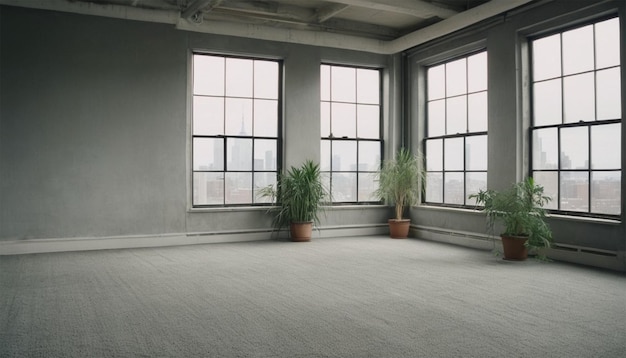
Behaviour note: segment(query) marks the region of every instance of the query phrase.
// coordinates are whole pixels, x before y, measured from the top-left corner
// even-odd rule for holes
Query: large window
[[[621,214],[621,120],[620,47],[619,18],[613,18],[532,40],[532,129],[532,175],[553,199],[548,208],[580,215],[603,216],[616,216]]]
[[[426,180],[425,203],[465,206],[476,204],[467,196],[487,187],[487,125],[488,121],[487,104],[487,55],[485,51],[427,68],[427,113],[425,146],[426,162]]]
[[[277,178],[279,151],[280,96],[280,63],[276,61],[218,56],[202,54],[193,54],[193,127],[192,131],[193,169],[193,206],[234,205],[248,205],[263,202],[256,196],[256,189],[275,183]]]
[[[334,203],[357,203],[378,201],[371,195],[376,188],[374,174],[380,167],[382,144],[381,137],[380,70],[330,65],[321,65],[321,169],[325,173]]]

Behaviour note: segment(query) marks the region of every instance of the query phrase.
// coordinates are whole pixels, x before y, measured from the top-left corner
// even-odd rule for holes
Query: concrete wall
[[[409,51],[407,63],[412,81],[409,92],[410,98],[422,98],[424,91],[424,67],[432,63],[473,51],[486,48],[488,52],[489,148],[488,184],[490,188],[500,189],[527,176],[529,168],[529,137],[527,128],[530,122],[529,99],[527,36],[586,21],[595,17],[618,12],[622,19],[621,39],[626,39],[624,20],[626,4],[622,1],[594,2],[570,2],[551,2],[487,21],[459,34],[455,34]],[[624,194],[626,190],[626,181],[622,173],[622,215],[619,221],[553,216],[550,221],[556,243],[579,252],[586,251],[613,256],[622,270],[625,266],[626,234],[624,220]],[[472,210],[423,206],[412,209],[412,218],[417,224],[418,231],[439,230],[437,237],[448,231],[450,237],[462,235],[471,236],[485,231],[485,218]],[[622,113],[626,115],[626,70],[626,50],[622,45]],[[412,122],[423,122],[425,111],[418,101],[410,106],[410,117]],[[412,137],[423,140],[425,127],[421,126],[413,130]],[[626,142],[626,126],[622,125],[622,153]],[[622,156],[622,169],[626,162]]]
[[[498,189],[528,174],[528,136],[524,129],[528,122],[524,36],[619,9],[623,20],[626,6],[622,1],[586,2],[555,2],[487,21],[467,31],[434,41],[404,54],[386,56],[359,52],[179,31],[168,25],[147,23],[0,6],[0,243],[6,247],[27,243],[59,249],[50,238],[74,241],[63,248],[123,247],[127,241],[146,246],[165,244],[208,242],[228,236],[253,239],[271,237],[270,219],[261,208],[194,209],[190,207],[189,63],[192,50],[277,58],[284,60],[284,166],[294,165],[306,158],[319,159],[319,62],[376,66],[384,67],[384,137],[387,156],[401,145],[421,146],[424,110],[417,100],[424,92],[424,79],[419,73],[420,66],[477,48],[488,48],[489,64],[489,184]],[[424,206],[411,209],[415,235],[461,244],[484,236],[485,218],[476,211]],[[553,217],[551,221],[557,243],[615,254],[625,267],[626,233],[623,214],[620,223]],[[391,210],[385,206],[330,208],[321,225],[327,235],[383,233]],[[98,246],[93,239],[114,237]],[[626,71],[622,70],[622,87],[626,82]],[[626,51],[622,50],[622,64],[626,64]],[[622,193],[626,193],[626,180],[622,180]],[[626,126],[622,126],[624,144]],[[626,39],[622,22],[622,39]]]
[[[128,237],[142,236],[255,233],[269,238],[270,219],[262,208],[191,209],[190,204],[189,66],[192,50],[279,58],[284,61],[284,165],[297,165],[307,157],[319,161],[319,61],[331,61],[383,67],[389,73],[391,56],[179,31],[168,25],[121,20],[2,6],[0,16],[1,31],[0,126],[0,240],[6,242],[26,239]],[[367,209],[360,207],[329,210],[322,226],[335,230],[341,227],[376,227],[387,218],[388,208],[378,206]],[[386,123],[390,121],[389,112],[385,114]]]

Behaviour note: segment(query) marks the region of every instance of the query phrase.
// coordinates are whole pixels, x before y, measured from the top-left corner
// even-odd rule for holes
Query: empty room
[[[626,109],[626,2],[619,0],[0,0],[0,357],[626,357],[626,244],[623,116]]]

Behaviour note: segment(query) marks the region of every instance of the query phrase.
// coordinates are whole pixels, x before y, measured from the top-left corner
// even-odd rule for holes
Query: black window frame
[[[430,173],[441,173],[442,177],[441,202],[427,201],[426,188],[422,197],[422,204],[433,206],[467,209],[476,207],[476,204],[468,202],[470,193],[468,193],[467,173],[484,173],[486,178],[488,174],[489,164],[487,161],[487,168],[483,170],[475,170],[467,169],[466,139],[470,137],[481,136],[486,136],[487,144],[489,139],[488,134],[488,130],[472,132],[428,136],[430,123],[429,102],[437,100],[445,100],[462,96],[468,97],[473,94],[484,93],[488,96],[489,86],[484,90],[470,92],[466,89],[464,93],[451,96],[444,95],[444,97],[430,100],[428,92],[428,69],[449,63],[465,58],[467,62],[469,57],[483,53],[487,56],[488,52],[486,48],[480,48],[435,62],[424,66],[424,72],[425,84],[424,89],[425,93],[424,100],[425,112],[423,145],[424,161],[424,168],[426,176]],[[462,173],[464,179],[463,192],[464,204],[445,203],[445,177],[446,173]],[[445,140],[463,138],[463,168],[456,170],[445,170]],[[428,141],[442,140],[441,170],[433,171],[428,169]],[[469,102],[470,101],[466,101],[466,128],[469,128]],[[446,114],[444,132],[447,132],[448,119]],[[468,73],[466,61],[466,84]],[[425,178],[425,185],[428,186],[428,178]]]
[[[615,13],[591,19],[583,23],[561,27],[552,31],[533,36],[527,37],[529,52],[530,116],[531,120],[528,131],[529,149],[529,173],[534,177],[535,173],[548,172],[557,172],[557,197],[552,199],[551,203],[556,203],[558,209],[548,209],[548,213],[574,217],[619,220],[623,213],[611,214],[592,212],[592,190],[593,184],[591,180],[592,172],[614,172],[619,171],[623,179],[623,168],[615,169],[592,169],[591,165],[592,147],[592,127],[599,126],[617,124],[623,125],[624,112],[620,114],[622,118],[616,119],[597,119],[597,87],[594,88],[594,120],[565,123],[564,78],[584,74],[593,73],[595,86],[598,72],[610,69],[618,68],[623,71],[621,60],[619,65],[600,68],[596,68],[595,39],[594,35],[594,64],[593,69],[567,74],[563,74],[563,33],[616,18],[621,23],[622,19]],[[561,79],[561,123],[535,126],[534,109],[535,105],[534,96],[534,84],[557,79]],[[532,42],[552,36],[560,34],[560,46],[561,72],[559,76],[534,81],[533,58],[534,56]],[[569,128],[587,128],[587,142],[588,164],[586,169],[562,169],[561,146],[561,131]],[[587,212],[560,209],[562,192],[561,185],[561,172],[587,173]],[[557,133],[557,163],[556,168],[544,169],[537,169],[533,167],[535,150],[534,135],[536,130],[556,129]],[[623,193],[621,193],[619,207],[623,208]],[[620,143],[623,152],[624,143],[620,136]]]
[[[326,101],[332,107],[332,103],[339,103],[373,105],[370,103],[359,103],[355,98],[355,102],[335,101],[332,100],[332,67],[343,67],[357,70],[361,69],[377,71],[379,76],[379,85],[378,92],[379,96],[378,105],[379,110],[378,125],[379,137],[375,139],[373,138],[361,138],[357,136],[353,138],[346,136],[337,137],[332,134],[332,109],[330,115],[331,127],[331,132],[329,136],[321,136],[321,147],[325,141],[329,142],[329,153],[330,157],[329,166],[329,170],[321,170],[322,174],[327,177],[329,191],[333,194],[333,173],[352,173],[356,174],[356,185],[355,192],[358,200],[353,201],[337,201],[334,195],[330,204],[334,206],[347,205],[365,205],[380,204],[382,200],[359,200],[359,174],[366,174],[374,177],[381,165],[384,157],[383,120],[383,68],[340,64],[325,62],[320,63],[320,69],[324,66],[330,66],[330,83],[331,91],[329,100],[324,100],[320,98],[320,106]],[[356,146],[356,170],[351,171],[341,170],[333,170],[333,144],[339,142],[354,142]],[[375,170],[367,171],[359,169],[359,144],[363,142],[379,142],[380,162],[379,167]],[[358,127],[358,116],[357,118],[357,129]],[[355,77],[355,87],[357,85]]]
[[[193,145],[195,138],[223,139],[223,170],[195,170],[192,163],[191,168],[191,186],[192,184],[191,202],[192,208],[248,207],[255,206],[271,206],[276,204],[269,202],[257,202],[257,197],[255,197],[255,173],[273,173],[277,182],[283,166],[282,160],[283,146],[283,135],[282,131],[283,111],[283,60],[274,58],[268,58],[257,56],[246,56],[232,55],[199,51],[192,51],[192,72],[194,69],[193,58],[196,56],[207,56],[220,57],[225,59],[243,59],[243,60],[275,62],[278,66],[278,77],[276,80],[278,85],[277,106],[277,127],[276,137],[248,135],[232,135],[222,134],[204,135],[194,134],[193,103],[193,98],[197,96],[206,97],[211,97],[236,98],[251,99],[253,104],[255,99],[267,100],[266,98],[251,96],[252,97],[230,96],[226,95],[225,89],[223,96],[196,95],[193,91],[193,71],[191,78],[191,96],[192,100],[191,121],[191,161],[193,164],[195,155]],[[221,204],[196,204],[194,200],[195,194],[195,173],[223,173],[222,182],[223,195]],[[226,203],[226,182],[225,175],[228,173],[251,173],[251,183],[252,201],[248,203]],[[228,141],[237,139],[250,139],[252,143],[251,154],[251,170],[228,170]],[[256,140],[276,140],[276,168],[272,170],[263,170],[255,169],[254,157]],[[252,110],[253,115],[252,122],[254,126],[254,106]],[[253,89],[254,87],[254,71],[253,73]],[[226,82],[224,79],[224,87],[226,87]]]

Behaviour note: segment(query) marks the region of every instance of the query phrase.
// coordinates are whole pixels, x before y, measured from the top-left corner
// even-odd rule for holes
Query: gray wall
[[[527,128],[529,123],[527,58],[526,39],[528,35],[534,35],[566,25],[573,25],[597,16],[619,11],[622,18],[622,39],[626,39],[624,27],[625,3],[621,1],[603,2],[594,6],[587,6],[594,2],[556,1],[504,17],[492,19],[459,34],[455,34],[409,51],[407,63],[412,79],[409,95],[413,98],[420,98],[424,92],[424,66],[455,56],[484,48],[488,50],[489,156],[488,187],[499,190],[528,175],[529,139]],[[626,248],[626,232],[624,222],[624,194],[626,190],[626,182],[622,173],[622,216],[620,222],[612,221],[552,216],[550,223],[557,243],[619,252],[623,254]],[[485,218],[472,210],[450,209],[425,206],[413,208],[411,218],[420,226],[475,233],[485,231]],[[622,46],[622,112],[626,114],[626,72],[624,68],[626,52]],[[410,117],[412,122],[423,122],[424,110],[416,101],[410,105]],[[418,144],[424,136],[424,126],[412,129],[412,135]],[[626,126],[622,125],[622,153],[626,142]],[[622,167],[626,167],[626,160],[622,154]]]
[[[386,155],[410,139],[411,146],[418,148],[423,132],[419,119],[424,110],[417,100],[424,84],[417,73],[421,64],[481,46],[489,48],[489,187],[499,188],[526,175],[528,144],[523,125],[528,121],[524,100],[523,54],[518,51],[526,33],[558,26],[560,22],[583,18],[619,6],[624,17],[624,2],[615,1],[578,12],[583,3],[556,1],[520,14],[488,21],[461,35],[450,36],[411,51],[407,56],[408,68],[403,72],[404,55],[385,56],[351,51],[177,31],[172,26],[0,6],[0,240],[144,235],[178,233],[213,233],[268,229],[270,221],[262,208],[200,210],[190,209],[189,68],[191,50],[201,50],[284,59],[284,165],[294,165],[306,158],[319,159],[319,65],[320,61],[384,67],[385,109],[384,118]],[[624,252],[626,244],[623,215],[620,223],[552,218],[556,242]],[[420,226],[479,233],[485,231],[484,217],[474,211],[417,206],[410,211],[413,221]],[[331,208],[322,225],[329,227],[356,227],[385,223],[391,212],[388,206]],[[402,102],[403,78],[409,91]],[[626,63],[626,51],[622,51],[622,64]]]
[[[189,171],[189,106],[188,85],[190,56],[192,49],[234,54],[263,56],[284,59],[284,131],[284,164],[295,165],[307,157],[319,161],[319,61],[347,61],[351,63],[389,68],[390,56],[178,31],[173,26],[2,6],[0,14],[1,38],[0,119],[0,240],[147,235],[178,233],[207,233],[269,229],[270,221],[264,209],[244,208],[240,209],[194,210],[190,208]],[[363,208],[331,210],[324,224],[330,226],[381,223],[387,215],[387,207],[375,207],[365,213]]]

